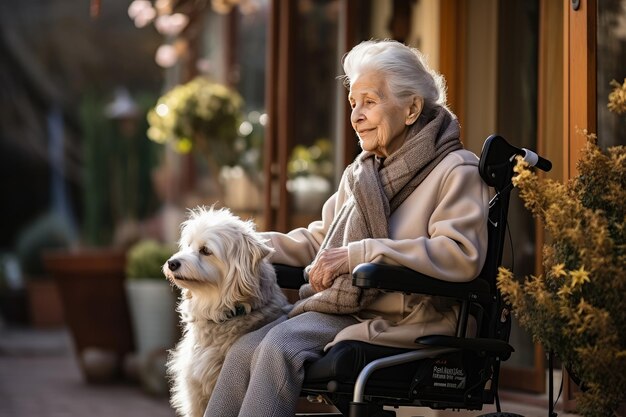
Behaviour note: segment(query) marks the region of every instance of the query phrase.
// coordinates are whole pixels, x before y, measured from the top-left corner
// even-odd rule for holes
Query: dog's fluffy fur
[[[252,222],[244,222],[225,209],[218,210],[200,207],[191,211],[189,217],[182,225],[179,249],[163,266],[164,273],[171,282],[182,289],[178,310],[183,328],[182,339],[170,353],[168,364],[168,374],[172,380],[171,403],[180,416],[191,417],[202,417],[220,371],[227,351],[240,336],[272,321],[285,312],[288,304],[286,299],[276,282],[275,271],[267,259],[273,251],[257,235]]]

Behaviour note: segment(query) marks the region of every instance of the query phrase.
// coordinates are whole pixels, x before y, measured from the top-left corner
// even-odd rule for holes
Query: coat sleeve
[[[324,204],[322,210],[322,219],[312,222],[305,228],[303,227],[295,229],[287,233],[273,232],[268,232],[260,233],[261,237],[269,240],[268,245],[272,247],[275,251],[271,258],[271,262],[293,266],[303,267],[309,265],[315,257],[326,235],[330,225],[334,217],[339,193],[337,192],[330,197]]]
[[[390,239],[368,239],[348,244],[351,271],[360,263],[375,262],[400,265],[442,280],[459,282],[471,280],[479,274],[486,255],[487,245],[487,221],[489,194],[488,188],[481,179],[475,164],[456,164],[445,171],[439,180],[424,186],[420,185],[398,210],[402,209],[402,230],[399,234],[390,227]],[[415,229],[415,237],[407,238],[407,229]],[[397,235],[404,236],[398,240]]]

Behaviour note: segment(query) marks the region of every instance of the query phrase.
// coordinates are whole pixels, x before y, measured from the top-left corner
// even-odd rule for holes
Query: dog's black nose
[[[167,263],[170,270],[173,271],[177,270],[181,265],[180,261],[176,260],[168,260]]]

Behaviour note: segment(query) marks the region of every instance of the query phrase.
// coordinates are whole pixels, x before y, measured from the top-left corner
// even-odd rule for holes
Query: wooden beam
[[[265,211],[265,229],[285,232],[289,230],[290,201],[286,186],[288,178],[287,168],[293,137],[294,123],[290,113],[293,109],[293,84],[295,80],[295,75],[291,68],[294,64],[292,59],[295,39],[295,4],[289,1],[274,0],[270,4],[268,62],[266,85],[267,108],[269,121],[266,127],[265,159],[264,175],[268,181],[266,187],[264,207]]]
[[[264,230],[274,230],[276,226],[276,208],[278,204],[277,197],[274,192],[277,179],[277,168],[276,163],[277,155],[277,127],[276,121],[278,107],[276,90],[278,81],[276,75],[278,60],[278,36],[279,6],[277,1],[270,1],[269,4],[267,35],[268,42],[266,56],[266,64],[267,68],[265,81],[266,85],[266,95],[265,99],[266,113],[268,115],[267,122],[265,126],[264,147],[264,178],[266,179],[264,195]]]
[[[576,165],[579,158],[579,152],[586,142],[586,137],[579,132],[585,128],[589,133],[596,133],[597,120],[596,109],[596,34],[597,0],[580,0],[579,10],[574,10],[571,1],[564,0],[564,90],[563,94],[564,104],[564,130],[563,134],[564,156],[564,178],[570,178],[576,175]]]
[[[345,19],[344,31],[341,35],[344,39],[344,49],[341,53],[346,53],[359,43],[365,39],[361,39],[359,35],[361,27],[359,26],[364,19],[359,19],[365,15],[369,15],[367,12],[371,6],[369,1],[357,0],[341,0],[342,9],[341,12],[342,19]],[[343,119],[339,120],[343,128],[343,167],[349,165],[360,151],[357,138],[350,121],[351,110],[347,104],[347,89],[346,96],[342,110]],[[337,146],[342,146],[338,143]]]
[[[537,124],[537,149],[545,157],[552,161],[553,169],[547,176],[556,180],[563,180],[563,112],[564,108],[563,95],[563,69],[564,65],[563,30],[563,2],[551,0],[540,0],[540,5],[538,75],[538,101]]]
[[[574,11],[571,0],[563,0],[564,10],[563,17],[563,57],[564,61],[563,82],[563,175],[564,179],[573,178],[577,173],[576,165],[579,158],[579,154],[586,141],[586,137],[579,132],[582,128],[591,133],[597,133],[596,92],[596,44],[597,0],[580,0],[580,7]],[[563,406],[565,411],[573,411],[576,407],[575,390],[566,374],[563,395]]]
[[[557,179],[570,177],[576,174],[576,165],[580,151],[586,139],[579,131],[586,128],[590,132],[596,132],[596,0],[582,0],[578,10],[573,10],[571,0],[565,0],[558,4],[551,0],[541,0],[539,57],[537,149],[553,160],[555,169],[562,171],[551,176]],[[535,348],[535,370],[503,368],[501,376],[503,386],[514,378],[519,389],[532,390],[545,386],[543,354],[538,344]],[[561,93],[554,82],[557,78],[551,68],[562,68],[563,85]],[[544,229],[538,224],[536,228],[537,238],[537,248],[542,246]],[[567,389],[564,395],[564,402],[567,409],[572,410],[572,402]],[[554,41],[554,37],[558,32],[562,33],[562,46]],[[541,273],[542,266],[538,255],[535,267],[537,273]],[[562,25],[555,25],[555,13],[560,13]],[[560,144],[550,143],[552,137],[563,137]],[[559,103],[555,96],[560,96],[563,102]],[[556,57],[560,54],[563,59],[559,62]]]
[[[466,0],[441,0],[440,5],[440,72],[445,77],[447,86],[447,99],[449,107],[457,116],[461,125],[464,126],[465,116],[464,112],[465,100],[465,75],[466,53],[467,47],[465,43],[466,36],[467,4]]]

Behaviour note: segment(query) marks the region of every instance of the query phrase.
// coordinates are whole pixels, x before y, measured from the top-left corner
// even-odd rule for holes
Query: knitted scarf
[[[348,197],[331,224],[318,254],[325,249],[345,246],[349,243],[369,238],[379,239],[388,237],[388,222],[390,214],[409,196],[440,161],[449,153],[462,147],[459,137],[459,125],[457,119],[444,107],[436,107],[429,118],[422,118],[409,128],[405,143],[395,152],[381,162],[373,153],[363,151],[343,173]],[[300,298],[288,316],[292,317],[306,311],[315,311],[334,314],[354,314],[369,305],[380,292],[374,289],[363,290],[352,285],[351,273],[337,277],[331,287],[316,294],[309,283],[300,288]]]

